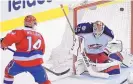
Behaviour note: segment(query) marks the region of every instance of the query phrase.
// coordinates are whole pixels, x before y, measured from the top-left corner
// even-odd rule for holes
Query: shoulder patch
[[[78,25],[75,29],[75,34],[88,33],[94,32],[93,31],[93,25],[89,23],[80,23],[82,24],[78,24]]]
[[[85,31],[86,30],[86,26],[82,26],[82,30]]]

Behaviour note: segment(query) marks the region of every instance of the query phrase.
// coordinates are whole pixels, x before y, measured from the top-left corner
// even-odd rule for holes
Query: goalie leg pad
[[[75,40],[72,47],[70,51],[70,53],[76,55],[77,56],[78,51],[80,43],[79,42],[79,38],[76,34],[75,36]]]
[[[116,65],[112,66],[102,71],[105,73],[108,73],[110,75],[120,74],[120,66],[119,65]]]
[[[89,64],[92,65],[93,70],[97,72],[101,72],[108,73],[110,75],[120,74],[120,62],[119,62],[115,60],[112,61],[108,63],[93,63]]]
[[[75,62],[76,74],[78,75],[82,74],[85,70],[85,66],[83,61],[84,60],[80,59]]]

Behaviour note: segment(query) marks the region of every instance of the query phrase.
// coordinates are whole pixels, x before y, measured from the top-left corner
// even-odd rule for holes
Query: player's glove
[[[0,41],[0,48],[4,50],[8,49],[6,48],[8,47],[2,47],[2,45],[1,44],[4,38],[1,38]]]

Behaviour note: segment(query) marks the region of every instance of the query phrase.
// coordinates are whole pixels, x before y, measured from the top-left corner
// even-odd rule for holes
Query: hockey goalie
[[[120,74],[120,70],[122,65],[125,67],[129,67],[133,66],[133,55],[126,53],[125,54],[122,50],[122,43],[116,43],[118,42],[112,43],[108,43],[112,41],[114,37],[113,32],[112,30],[107,27],[104,23],[100,21],[97,21],[92,23],[86,22],[88,23],[82,23],[78,24],[77,28],[75,28],[75,41],[73,46],[71,52],[73,55],[73,68],[74,74],[80,75],[81,74],[87,70],[90,75],[91,76],[105,78],[107,78],[112,75],[115,75]]]

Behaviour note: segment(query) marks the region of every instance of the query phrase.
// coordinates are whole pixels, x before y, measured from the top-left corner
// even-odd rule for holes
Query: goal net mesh
[[[94,22],[98,20],[104,22],[106,26],[113,30],[115,38],[114,36],[115,41],[116,40],[121,40],[123,43],[123,48],[125,49],[129,49],[130,51],[131,47],[130,48],[131,44],[131,2],[129,1],[101,1],[97,2],[86,2],[82,4],[79,4],[73,8],[70,8],[69,13],[68,15],[67,15],[73,28],[75,28],[77,24],[81,23],[90,22]],[[56,69],[67,67],[71,67],[72,69],[72,59],[73,55],[70,52],[70,50],[73,44],[73,39],[72,32],[68,23],[66,26],[66,29],[63,37],[62,40],[61,44],[57,48],[53,49],[49,60],[48,62],[52,64],[53,64],[51,68],[52,69]]]

